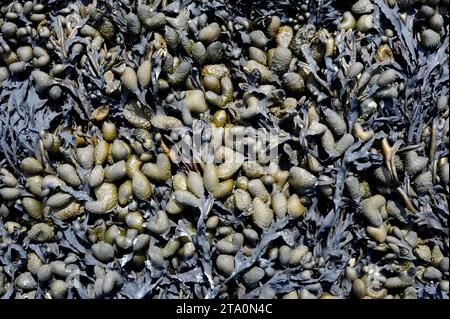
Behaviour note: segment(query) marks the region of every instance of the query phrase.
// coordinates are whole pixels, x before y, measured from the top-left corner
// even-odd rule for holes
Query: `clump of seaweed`
[[[356,298],[385,299],[400,298],[448,299],[448,210],[449,50],[448,1],[357,0],[347,3],[326,0],[276,1],[158,1],[92,1],[4,1],[0,8],[0,298],[91,298],[258,298],[265,299]]]

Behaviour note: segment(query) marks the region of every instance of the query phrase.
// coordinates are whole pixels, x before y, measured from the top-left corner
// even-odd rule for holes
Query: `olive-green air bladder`
[[[256,31],[252,31],[249,35],[251,43],[251,44],[259,48],[264,49],[268,42],[268,40],[266,36],[263,31],[259,30],[254,30]]]
[[[114,182],[119,181],[126,177],[127,175],[126,166],[126,162],[123,160],[120,161],[106,167],[104,170],[105,181],[108,182]]]
[[[128,122],[137,128],[148,130],[151,126],[150,115],[146,107],[140,105],[135,100],[130,103],[126,104],[123,110],[123,115]]]
[[[293,72],[286,72],[288,73],[284,73],[282,78],[283,86],[287,91],[289,93],[294,96],[298,96],[299,95],[304,91],[304,83],[303,79],[300,74]]]
[[[351,12],[347,11],[348,12],[344,12],[342,21],[337,27],[338,30],[342,30],[355,29],[356,25],[356,21],[354,17]]]
[[[248,95],[244,95],[244,102],[246,106],[246,107],[240,109],[240,117],[243,119],[249,119],[254,117],[259,114],[261,110],[260,106],[260,102],[258,98],[257,97],[250,94],[246,94]]]
[[[63,299],[84,290],[88,298],[130,298],[128,271],[171,275],[157,285],[191,271],[204,258],[211,261],[211,277],[206,270],[206,278],[218,298],[248,297],[293,299],[326,298],[417,298],[417,282],[435,285],[438,292],[448,292],[448,259],[445,245],[424,233],[415,220],[419,213],[448,189],[448,158],[441,148],[421,144],[439,137],[448,113],[448,96],[440,88],[424,114],[441,116],[441,122],[426,124],[415,145],[402,145],[389,164],[360,166],[387,157],[379,142],[380,127],[391,139],[411,140],[378,113],[387,112],[410,92],[404,77],[404,59],[398,60],[398,28],[383,29],[385,12],[397,13],[402,26],[410,19],[414,31],[408,48],[431,57],[443,50],[446,15],[439,0],[412,5],[410,1],[399,1],[392,8],[377,0],[354,0],[330,21],[332,28],[309,23],[309,9],[303,0],[298,5],[300,12],[259,17],[226,16],[227,7],[220,6],[212,16],[209,4],[198,4],[183,8],[176,1],[124,1],[127,13],[93,5],[61,8],[55,17],[62,32],[54,32],[52,11],[31,1],[9,4],[1,9],[0,84],[6,87],[29,76],[30,86],[54,108],[70,97],[73,75],[102,80],[99,88],[86,95],[88,102],[105,94],[108,99],[95,102],[86,110],[89,120],[74,119],[78,127],[39,132],[39,151],[22,160],[17,174],[0,167],[0,212],[5,232],[0,244],[30,239],[31,245],[49,247],[43,256],[30,251],[10,284],[5,270],[0,268],[0,297],[13,286],[17,298],[35,297],[40,290],[46,298]],[[358,232],[362,246],[340,265],[341,275],[336,281],[337,290],[324,285],[319,276],[334,261],[321,254],[320,243],[311,242],[302,230],[313,231],[314,214],[335,205],[340,192],[347,206],[340,209],[347,219],[355,211],[351,227],[344,231]],[[216,152],[180,162],[174,161],[177,139],[187,142],[194,125],[212,129],[208,146]],[[265,150],[258,140],[257,127],[274,122],[285,154],[275,158],[254,160],[248,153],[259,154]],[[58,256],[48,253],[68,235],[67,224],[86,249],[85,260],[76,252],[68,253],[64,244]],[[292,274],[303,287],[274,287],[273,282],[283,272]],[[82,282],[83,290],[72,291],[72,269],[92,276],[92,282]],[[189,297],[187,288],[150,291],[148,297],[168,296]],[[356,166],[347,160],[354,147],[361,157]],[[82,40],[72,44],[67,37],[76,33]],[[41,46],[26,44],[29,37],[36,37]],[[377,258],[367,262],[366,251],[373,251]],[[80,66],[83,72],[66,67],[67,62]],[[83,82],[86,90],[93,90],[92,83]],[[277,229],[282,220],[288,220],[287,226]],[[431,79],[443,67],[438,64]],[[354,107],[354,117],[347,114]]]
[[[233,256],[225,254],[219,254],[216,260],[216,264],[219,271],[225,275],[230,276],[233,272],[235,268],[235,260]]]
[[[197,65],[201,66],[205,63],[206,59],[206,49],[202,42],[196,42],[192,47],[191,51],[192,57],[194,61]]]
[[[293,249],[290,250],[289,257],[289,262],[288,260],[289,265],[293,266],[297,266],[301,264],[308,252],[308,247],[304,245],[299,245]]]
[[[249,181],[248,186],[248,190],[250,194],[254,197],[256,197],[260,198],[263,202],[268,202],[270,198],[270,195],[266,188],[260,179],[253,179]]]
[[[145,89],[149,87],[151,82],[151,64],[150,60],[144,60],[139,66],[136,73],[136,77],[138,82],[141,89]]]
[[[208,25],[201,29],[198,35],[198,39],[203,42],[206,43],[211,43],[218,39],[220,35],[221,31],[220,27],[218,23],[215,22]]]
[[[18,200],[21,194],[21,190],[16,188],[12,188],[6,187],[0,189],[0,197],[5,201],[13,201]]]
[[[98,242],[100,243],[96,243],[91,247],[93,256],[100,261],[104,263],[107,263],[111,261],[115,258],[114,250],[113,246],[107,243],[103,242]]]
[[[282,47],[276,47],[273,52],[273,56],[270,58],[269,63],[270,69],[275,73],[279,75],[282,75],[286,73],[289,69],[292,58],[292,54],[290,50],[286,48]]]
[[[90,144],[85,147],[80,147],[76,149],[76,155],[77,161],[83,169],[87,170],[91,170],[93,168],[94,164],[94,148],[92,144]]]
[[[257,62],[260,64],[267,66],[267,56],[265,52],[257,47],[252,46],[248,48],[249,55],[249,59]]]
[[[365,230],[367,235],[374,240],[380,243],[382,243],[385,241],[387,234],[387,229],[386,225],[383,224],[379,227],[367,226]]]
[[[197,114],[195,113],[200,113],[207,112],[208,108],[203,91],[199,90],[189,90],[185,92],[185,96],[183,100],[183,108],[182,115],[184,123],[188,125],[192,125],[192,113]]]
[[[428,162],[428,158],[427,158],[423,156],[419,156],[416,151],[410,151],[406,153],[405,158],[405,167],[406,171],[410,177],[414,177],[415,176],[425,168]]]
[[[177,239],[172,239],[174,238],[170,239],[169,239],[165,246],[161,249],[161,253],[164,259],[172,256],[177,253],[179,246],[180,248],[180,241]]]
[[[425,195],[433,186],[433,182],[432,173],[429,171],[425,171],[420,174],[420,175],[416,177],[412,184],[414,188],[418,195]]]
[[[228,76],[225,76],[220,79],[220,94],[212,90],[207,91],[205,94],[206,101],[213,106],[220,108],[225,108],[228,104],[228,103],[232,102],[234,95],[234,89],[233,84],[231,80]]]
[[[359,180],[356,176],[350,175],[346,177],[345,183],[345,187],[348,194],[350,198],[356,201],[360,201],[363,196],[363,189],[361,184]]]
[[[131,180],[127,180],[120,184],[120,185],[118,189],[118,201],[119,205],[124,206],[132,199],[133,195],[133,189]]]
[[[380,227],[382,223],[382,219],[381,210],[386,204],[386,199],[381,195],[375,195],[366,199],[361,202],[361,211],[362,215],[366,218],[370,225],[376,227]]]
[[[23,159],[21,163],[21,167],[24,172],[30,174],[30,175],[34,174],[38,174],[42,172],[43,171],[43,167],[41,162],[35,158],[33,157],[27,157]]]
[[[290,216],[294,219],[300,218],[306,211],[306,209],[302,203],[301,200],[297,194],[293,194],[288,198],[287,205],[287,211]]]
[[[259,71],[261,75],[263,83],[270,83],[275,77],[273,73],[268,67],[253,60],[249,60],[244,66],[243,69],[245,73],[249,74],[255,70]]]
[[[168,74],[167,78],[170,85],[174,86],[178,86],[185,82],[191,71],[191,64],[186,61],[182,61],[175,69],[173,73]]]
[[[104,39],[103,38],[100,34],[98,30],[97,30],[93,27],[91,25],[85,24],[80,30],[80,32],[82,35],[91,37],[93,39],[91,44],[94,50],[98,50],[103,43]]]
[[[373,29],[375,25],[373,16],[367,14],[365,15],[360,16],[356,24],[358,30],[364,33],[366,33]]]
[[[258,197],[255,197],[253,200],[252,217],[253,223],[258,227],[262,229],[266,229],[269,228],[274,220],[274,213],[272,209]]]
[[[124,160],[126,161],[131,154],[131,149],[129,145],[125,142],[121,140],[117,139],[115,139],[112,143],[110,147],[110,153],[114,161],[116,162]]]
[[[324,119],[327,124],[327,127],[331,130],[334,135],[340,136],[344,135],[347,131],[347,126],[343,117],[339,114],[333,110],[329,108],[325,108],[323,111]]]
[[[362,123],[355,122],[354,126],[353,127],[353,134],[360,140],[364,142],[366,142],[370,140],[374,135],[374,131],[371,129],[370,128],[365,130],[364,129],[361,124]]]
[[[28,197],[24,197],[22,200],[22,204],[25,210],[32,218],[36,219],[40,219],[43,217],[43,213],[44,207],[42,203],[34,198]]]
[[[139,170],[135,170],[132,174],[132,183],[133,193],[136,198],[141,201],[144,201],[149,200],[153,193],[152,185],[148,179],[145,174],[144,174]]]
[[[188,191],[179,190],[174,192],[175,200],[180,204],[185,207],[195,207],[193,208],[199,207],[200,203],[200,202],[199,198],[195,196],[195,195]]]
[[[39,269],[43,264],[43,263],[41,260],[35,253],[31,252],[29,253],[28,254],[27,264],[26,266],[27,270],[34,275],[36,275]]]
[[[439,165],[439,176],[442,184],[444,185],[448,185],[449,183],[449,165],[448,161],[440,164]]]
[[[33,241],[39,243],[51,241],[55,239],[54,227],[46,224],[44,223],[37,223],[32,226],[28,232],[28,236],[32,242]]]
[[[420,42],[424,48],[428,50],[432,50],[439,46],[439,45],[441,41],[441,37],[439,33],[431,29],[425,29],[420,35]]]
[[[219,252],[227,254],[235,254],[241,248],[240,245],[238,245],[234,243],[229,239],[227,238],[226,238],[219,240],[216,244],[216,248]]]
[[[46,73],[42,71],[36,70],[35,70],[31,72],[31,75],[33,79],[36,84],[36,90],[39,94],[40,93],[47,91],[53,83],[53,79]]]
[[[53,216],[56,218],[60,220],[67,220],[78,216],[82,214],[84,210],[83,207],[80,203],[74,201],[62,207],[54,209]]]
[[[199,198],[203,196],[205,191],[204,185],[203,178],[200,174],[194,171],[192,171],[188,173],[187,178],[187,190],[197,197]]]
[[[104,214],[108,212],[117,205],[118,201],[117,187],[114,184],[105,182],[96,188],[95,193],[97,200],[89,201],[85,203],[85,209],[90,212],[94,214]]]
[[[41,196],[48,196],[51,190],[52,190],[58,187],[62,187],[66,186],[66,183],[61,179],[53,175],[44,175],[46,176],[42,178],[41,187]]]
[[[264,174],[265,176],[266,172],[264,168],[259,162],[252,160],[250,161],[245,161],[242,165],[242,169],[245,175],[249,178],[261,178]]]
[[[156,128],[165,131],[169,131],[173,130],[177,128],[181,128],[183,125],[181,121],[177,118],[170,116],[162,114],[156,114],[151,120],[151,125],[152,125]]]
[[[234,193],[234,206],[237,210],[242,212],[247,210],[251,208],[252,204],[252,198],[250,194],[250,193],[245,190],[241,189],[236,189]]]
[[[152,233],[159,235],[163,234],[168,231],[170,226],[169,219],[165,211],[160,210],[156,212],[155,216],[147,223],[147,229]]]
[[[25,184],[32,194],[36,196],[42,196],[43,192],[43,187],[42,189],[43,181],[43,177],[39,175],[34,175],[36,176],[32,176],[25,179],[26,183]]]
[[[230,179],[220,182],[216,165],[211,163],[207,163],[205,167],[203,174],[203,178],[205,187],[214,197],[218,198],[222,198],[230,194],[234,186],[234,181]]]
[[[171,175],[171,165],[169,157],[165,153],[161,153],[157,155],[156,163],[145,163],[141,169],[144,174],[151,180],[155,182],[163,183],[169,179]]]
[[[322,146],[329,156],[334,157],[341,156],[348,148],[354,144],[354,137],[350,134],[345,134],[336,142],[331,132],[327,129],[321,138],[321,142]]]
[[[233,177],[240,168],[241,168],[242,164],[241,162],[224,162],[226,163],[222,163],[217,166],[217,172],[219,179],[229,179]]]
[[[95,147],[94,152],[95,164],[98,165],[103,165],[106,161],[108,159],[109,153],[110,145],[106,140],[102,140],[98,142],[98,143]]]
[[[317,184],[317,177],[316,177],[312,174],[306,170],[300,167],[294,167],[296,166],[292,167],[290,171],[291,175],[290,174],[289,182],[290,186],[294,188],[297,191],[301,193],[305,193],[315,188]]]
[[[96,165],[91,171],[88,177],[88,182],[91,187],[96,187],[100,185],[104,181],[105,175],[104,169],[102,165]]]
[[[364,280],[357,278],[359,279],[354,280],[352,286],[352,292],[355,297],[359,299],[362,299],[366,294],[366,285]]]
[[[250,288],[252,288],[256,287],[265,274],[263,269],[257,266],[255,266],[251,268],[251,269],[244,273],[243,277],[243,281],[246,286]]]
[[[185,209],[185,207],[181,204],[176,201],[175,196],[173,194],[167,203],[166,208],[166,212],[169,214],[174,215],[182,213]]]
[[[325,125],[315,120],[311,121],[308,127],[307,134],[311,136],[320,136],[320,141],[323,148],[329,155],[331,157],[337,157],[342,155],[348,148],[354,144],[354,139],[353,135],[346,133],[347,129],[347,125],[341,116],[334,111],[329,109],[324,109],[324,118],[328,126]],[[333,133],[340,138],[336,143]],[[363,134],[362,129],[358,125],[359,132]],[[368,138],[364,134],[362,138]]]

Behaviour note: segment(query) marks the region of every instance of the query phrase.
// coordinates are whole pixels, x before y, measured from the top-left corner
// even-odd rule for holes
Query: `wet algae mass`
[[[283,0],[277,1],[187,0],[55,1],[36,0],[30,1],[1,1],[0,20],[0,297],[57,299],[104,298],[261,298],[265,299],[354,298],[405,298],[448,299],[449,285],[449,234],[448,230],[449,30],[448,0]]]

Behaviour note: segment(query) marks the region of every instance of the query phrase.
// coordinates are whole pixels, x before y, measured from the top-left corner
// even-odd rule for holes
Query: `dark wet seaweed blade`
[[[272,278],[271,278],[265,283],[259,287],[254,289],[243,296],[243,298],[248,299],[252,299],[257,298],[260,294],[262,289],[269,287],[269,288],[273,289],[278,293],[285,293],[301,287],[301,285],[297,283],[291,282],[292,276],[290,270],[278,271]]]
[[[415,221],[418,226],[426,226],[429,228],[441,231],[448,236],[449,232],[448,225],[446,222],[445,216],[439,217],[428,204],[423,210],[420,216],[415,217]],[[441,205],[441,211],[446,213],[448,220],[448,208],[446,211],[442,210],[445,206]]]
[[[9,287],[7,291],[1,296],[1,299],[8,299],[14,294],[15,288],[14,281],[16,277],[16,273],[20,268],[26,264],[27,254],[23,247],[15,243],[11,243],[0,257],[0,262],[3,266],[3,271],[9,278]],[[0,218],[0,238],[9,238],[3,226],[2,220]],[[13,251],[17,253],[19,258],[15,263],[12,259]]]
[[[208,3],[186,0],[172,3],[170,9],[156,9],[160,1],[153,2],[153,8],[174,17],[188,10],[195,15],[206,13],[209,21],[230,22],[237,29],[220,33],[220,40],[226,45],[224,62],[229,69],[235,86],[235,99],[240,98],[245,91],[261,98],[261,114],[256,120],[239,122],[234,118],[235,104],[227,106],[230,122],[268,129],[286,137],[277,145],[287,159],[286,167],[303,166],[306,154],[314,155],[325,168],[321,173],[333,179],[333,195],[327,197],[308,195],[312,201],[303,217],[264,233],[252,257],[245,257],[243,253],[236,255],[237,269],[229,279],[218,274],[211,260],[215,253],[214,244],[208,241],[205,222],[208,216],[219,216],[222,226],[229,226],[238,233],[247,227],[248,212],[239,215],[227,208],[221,200],[203,197],[201,210],[189,210],[175,223],[171,221],[171,229],[150,244],[161,244],[171,238],[190,238],[198,250],[192,259],[183,260],[183,267],[174,267],[168,259],[160,270],[147,261],[142,272],[129,272],[131,254],[120,254],[114,262],[106,265],[98,262],[90,253],[86,232],[94,216],[86,213],[78,231],[73,224],[54,221],[58,229],[58,244],[32,244],[26,239],[22,242],[24,250],[33,251],[43,260],[43,251],[50,250],[47,262],[54,258],[61,258],[70,251],[86,254],[81,262],[88,266],[101,265],[108,270],[117,269],[126,281],[116,298],[218,298],[222,285],[238,286],[229,293],[231,298],[258,297],[264,288],[271,288],[278,294],[288,293],[309,284],[320,283],[319,295],[323,292],[345,296],[351,294],[351,283],[344,278],[344,269],[353,257],[358,270],[369,263],[383,264],[380,269],[391,274],[395,272],[391,261],[379,256],[379,248],[367,247],[370,239],[359,224],[358,203],[346,197],[344,182],[349,172],[356,173],[358,177],[369,176],[374,168],[385,164],[382,152],[373,153],[373,149],[379,150],[380,141],[386,137],[389,142],[402,139],[406,145],[422,142],[424,147],[418,149],[419,154],[428,154],[428,140],[422,141],[422,134],[441,117],[433,103],[438,95],[448,95],[448,38],[435,52],[425,53],[418,43],[412,30],[414,14],[409,13],[407,26],[399,19],[397,6],[389,7],[384,0],[375,0],[375,28],[366,34],[353,31],[335,32],[336,54],[317,63],[311,55],[312,46],[305,42],[303,54],[296,63],[309,64],[317,90],[310,101],[304,102],[311,92],[303,92],[296,108],[280,118],[270,112],[289,95],[283,93],[281,79],[272,80],[273,92],[266,96],[259,71],[244,75],[242,68],[245,52],[241,52],[240,59],[233,56],[233,51],[249,44],[248,32],[254,28],[265,29],[267,16],[278,15],[284,23],[301,10],[301,1],[290,0],[274,1],[214,1]],[[39,133],[48,118],[56,119],[49,127],[53,128],[58,120],[64,127],[86,123],[94,108],[106,104],[110,106],[110,116],[124,134],[118,134],[130,143],[133,129],[126,127],[122,117],[123,106],[129,99],[136,98],[151,112],[177,116],[183,106],[176,92],[174,102],[167,103],[157,91],[158,79],[166,76],[161,69],[163,60],[157,54],[152,55],[151,87],[135,93],[125,93],[120,96],[105,97],[102,75],[107,69],[104,64],[98,65],[98,73],[93,67],[100,55],[91,49],[89,39],[81,37],[78,30],[87,23],[96,28],[104,15],[114,21],[119,41],[113,51],[136,71],[155,32],[146,30],[142,37],[132,40],[123,35],[127,32],[126,14],[136,10],[120,2],[100,2],[96,4],[100,14],[96,19],[80,18],[74,31],[65,35],[52,12],[50,22],[62,47],[52,52],[66,68],[67,78],[55,82],[67,96],[62,106],[37,96],[31,78],[19,85],[17,81],[5,80],[0,95],[0,104],[8,106],[0,110],[0,134],[1,164],[13,167],[26,155],[44,156],[37,151]],[[332,108],[344,114],[349,133],[359,116],[358,107],[362,97],[374,97],[381,89],[376,83],[360,91],[355,88],[357,80],[345,76],[345,68],[356,61],[363,62],[366,71],[380,72],[388,68],[396,69],[398,80],[404,80],[405,87],[395,99],[377,99],[379,109],[363,125],[376,131],[375,136],[366,142],[356,141],[342,157],[324,159],[316,140],[306,138],[307,112],[315,98],[323,98],[317,107]],[[269,280],[263,279],[260,287],[248,292],[240,283],[242,274],[254,265],[265,268],[271,265],[264,252],[272,245],[284,242],[292,247],[298,244],[307,245],[316,259],[323,258],[325,263],[310,281],[301,279],[302,266],[280,270]],[[448,235],[448,188],[435,182],[426,195],[420,197],[408,192],[419,213],[401,222],[401,228],[418,230],[421,234],[437,234],[433,239],[448,256],[448,242],[441,238]],[[309,23],[333,32],[345,6],[329,0],[309,1]],[[146,219],[167,204],[173,186],[169,183],[163,187],[155,184],[154,197],[147,203],[140,203],[139,208]],[[394,51],[395,61],[376,62],[374,49],[383,44],[380,38],[386,28],[393,28],[397,35],[386,41]],[[436,284],[426,284],[417,281],[413,284],[421,298],[445,298]],[[93,298],[91,288],[84,289],[85,282],[93,283],[95,279],[82,274],[82,288],[69,290],[68,297]],[[91,200],[92,191],[84,184],[82,189],[62,188],[81,202]],[[439,143],[426,168],[431,169],[438,159],[448,155],[448,145]],[[194,89],[201,89],[200,70],[194,67],[189,79]],[[72,152],[75,147],[75,138],[63,131],[60,135],[65,146]],[[4,261],[4,254],[0,259],[0,264],[10,263],[9,270],[23,268],[26,259]],[[402,239],[400,246],[406,250],[406,256],[397,257],[395,263],[415,258]],[[439,124],[437,140],[444,141],[448,130],[448,119],[446,124]],[[172,171],[195,169],[189,158],[183,158],[183,162]],[[252,22],[249,31],[236,23],[236,15],[240,15]],[[82,69],[77,66],[82,54],[89,54],[94,62],[88,61]],[[68,53],[74,44],[82,44],[87,50],[80,54]],[[202,130],[208,125],[209,113],[199,120],[193,120]],[[404,190],[414,179],[402,176],[399,184]],[[48,1],[50,11],[64,7],[62,2]],[[187,58],[181,47],[178,53],[171,52],[177,59]],[[195,147],[207,149],[208,135]],[[100,130],[93,126],[91,135],[101,139]],[[17,232],[8,237],[18,244],[21,240]],[[197,132],[186,125],[180,135]],[[355,48],[360,36],[364,38],[358,55]],[[164,133],[164,141],[176,142],[170,133]],[[88,173],[75,164],[79,176],[86,177]],[[399,195],[393,191],[386,199],[399,199]],[[14,296],[14,288],[10,286],[7,297]],[[23,14],[18,20],[31,24]],[[340,97],[336,106],[330,97]],[[25,216],[22,221],[28,224],[32,220]],[[180,34],[185,31],[180,26],[176,31]],[[105,42],[107,48],[116,39]],[[14,208],[22,214],[19,203]],[[36,296],[43,297],[40,287]],[[23,197],[32,195],[24,190]],[[188,63],[195,64],[188,56]],[[0,45],[6,42],[0,37]],[[33,39],[33,46],[39,44]]]
[[[292,247],[293,246],[298,242],[298,239],[300,235],[300,230],[296,227],[294,225],[294,227],[287,229],[283,229],[281,232],[281,236],[287,245]]]
[[[13,296],[15,289],[15,285],[12,283],[10,283],[8,290],[2,295],[0,299],[5,300],[9,299]]]
[[[203,197],[201,201],[200,210],[200,215],[197,222],[197,231],[193,238],[193,242],[196,246],[199,253],[199,257],[204,274],[208,280],[209,290],[214,290],[214,285],[212,273],[212,264],[210,250],[211,249],[208,240],[206,236],[206,231],[205,220],[209,214],[213,206],[214,202],[214,198],[210,194],[207,198]]]
[[[64,235],[68,243],[71,248],[72,249],[79,252],[83,254],[86,252],[86,248],[79,242],[75,235],[73,231],[72,232],[69,226],[68,228],[63,231]]]
[[[2,110],[0,125],[0,130],[3,152],[11,167],[17,169],[18,157],[28,153],[34,154],[36,149],[38,138],[38,134],[41,130],[45,130],[49,129],[54,119],[61,114],[52,110],[47,105],[47,100],[41,99],[36,92],[31,80],[26,80],[18,86],[5,87],[1,96],[2,100],[7,99],[7,107]],[[41,155],[36,151],[36,157]]]
[[[154,281],[149,276],[146,272],[145,275],[141,277],[144,278],[144,282],[138,286],[135,281],[126,281],[123,288],[122,287],[121,293],[130,298],[135,299],[142,299],[153,291],[155,287],[156,287],[163,281],[164,277],[162,277]]]
[[[123,268],[132,260],[133,256],[132,252],[127,254],[124,254],[118,261],[119,264],[121,268]]]
[[[339,18],[340,14],[335,9],[334,11],[333,0],[316,0],[314,1],[309,1],[309,10],[312,14],[310,15],[309,22],[321,27],[326,27]]]
[[[290,218],[286,217],[276,221],[270,228],[266,230],[262,233],[260,241],[255,248],[253,254],[249,257],[244,257],[242,251],[238,252],[235,257],[235,268],[232,274],[221,284],[225,284],[235,279],[239,275],[252,266],[266,250],[269,244],[276,239],[281,236],[280,230],[284,228],[287,224]],[[210,298],[214,298],[217,294],[219,292],[220,286],[217,286],[209,290],[207,297]]]
[[[204,275],[202,268],[198,267],[185,272],[181,272],[174,275],[169,275],[169,279],[170,278],[176,281],[179,281],[184,284],[187,283],[205,283],[204,279],[203,275]]]
[[[385,18],[389,20],[394,27],[396,31],[399,36],[401,45],[400,46],[402,53],[403,58],[406,58],[407,66],[410,72],[413,73],[415,66],[417,65],[418,59],[415,47],[415,40],[412,33],[412,25],[413,17],[409,17],[410,24],[405,26],[398,16],[398,9],[394,8],[390,8],[383,0],[374,0],[374,3],[377,4]]]
[[[213,211],[214,215],[215,215],[219,216],[225,225],[231,225],[237,227],[241,225],[242,225],[242,219],[240,216],[236,216],[233,212],[222,203],[219,201],[214,201],[214,207],[215,209]]]

